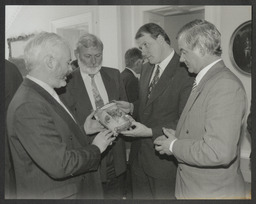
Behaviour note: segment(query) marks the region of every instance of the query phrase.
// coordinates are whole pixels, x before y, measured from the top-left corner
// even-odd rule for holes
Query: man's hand
[[[125,101],[113,101],[116,103],[117,107],[124,111],[126,113],[130,113],[132,110],[132,106],[134,106],[130,103]]]
[[[173,135],[175,135],[175,131],[171,129],[169,129],[163,128],[163,131],[165,135],[160,136],[158,137],[154,140],[155,148],[160,154],[163,154],[172,155],[172,152],[168,149],[170,148],[170,144],[173,143],[171,142],[177,138]]]
[[[94,113],[93,111],[86,119],[85,123],[84,124],[84,129],[87,135],[88,133],[88,135],[92,134],[106,130],[97,120],[93,119]]]
[[[120,133],[126,136],[135,137],[152,137],[153,133],[152,135],[152,129],[147,127],[144,125],[138,122],[134,121],[132,122],[133,130],[131,127],[130,130],[124,131],[123,131]]]
[[[94,139],[92,143],[93,144],[97,146],[100,150],[101,153],[105,151],[108,146],[109,145],[113,144],[111,143],[117,138],[113,136],[113,132],[109,130],[105,130],[105,131],[98,133]]]

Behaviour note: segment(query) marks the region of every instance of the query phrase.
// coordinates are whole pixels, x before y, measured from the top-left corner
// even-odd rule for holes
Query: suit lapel
[[[40,86],[34,82],[28,79],[24,79],[24,84],[32,88],[33,89],[43,97],[53,108],[60,117],[67,123],[70,128],[72,132],[74,132],[77,138],[81,143],[82,145],[86,145],[84,138],[84,135],[81,129],[80,128],[70,115],[54,98],[44,89]],[[66,107],[67,109],[69,108],[67,107]],[[74,115],[73,117],[75,118]],[[70,112],[71,114],[71,111]]]
[[[103,82],[108,95],[109,101],[111,101],[117,98],[116,95],[116,88],[114,80],[108,75],[107,70],[102,67],[100,71],[100,73],[102,77]]]
[[[152,91],[151,96],[148,101],[146,105],[147,106],[149,105],[163,93],[170,84],[171,81],[174,74],[176,70],[175,68],[177,67],[177,63],[179,63],[179,58],[177,54],[175,53],[172,60],[169,63],[162,74],[158,82]]]
[[[224,61],[220,61],[211,68],[205,75],[201,80],[197,87],[194,91],[192,91],[184,108],[178,123],[176,130],[176,135],[179,135],[181,128],[186,118],[189,111],[198,97],[202,91],[206,83],[214,76],[222,71],[224,66],[225,66],[223,62]]]
[[[143,69],[142,76],[140,82],[140,86],[141,86],[140,90],[144,90],[141,93],[141,104],[145,104],[143,107],[145,107],[145,106],[147,102],[148,88],[151,77],[152,74],[154,69],[154,65],[152,65],[148,63]]]
[[[74,76],[74,80],[73,80],[75,84],[74,83],[72,94],[75,94],[74,99],[79,99],[74,101],[74,106],[77,107],[80,103],[82,104],[81,107],[77,108],[79,110],[85,112],[88,110],[92,110],[93,108],[87,91],[84,83],[82,77],[80,70],[80,68],[76,70],[73,75]]]

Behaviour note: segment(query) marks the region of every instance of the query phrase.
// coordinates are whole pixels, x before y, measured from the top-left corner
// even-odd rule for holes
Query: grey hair
[[[180,30],[177,35],[177,39],[179,40],[181,38],[185,40],[188,47],[192,50],[196,47],[201,48],[208,53],[213,55],[220,56],[221,56],[222,52],[221,45],[221,34],[213,24],[205,20],[197,19],[195,20],[190,22],[183,26]]]
[[[55,33],[41,32],[33,37],[27,44],[24,50],[24,56],[26,67],[28,71],[32,70],[33,68],[34,67],[42,62],[44,57],[48,54],[53,54],[55,48],[61,45],[65,45],[68,46],[68,44],[65,40]]]
[[[101,49],[102,52],[103,50],[103,44],[101,40],[96,36],[92,34],[88,33],[87,33],[83,35],[82,35],[79,39],[76,45],[76,47],[75,52],[80,53],[81,46],[82,47],[88,48],[92,47],[95,47]]]

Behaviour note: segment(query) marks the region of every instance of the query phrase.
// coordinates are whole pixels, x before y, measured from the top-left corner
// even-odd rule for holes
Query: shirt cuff
[[[130,103],[130,114],[133,115],[134,107],[133,103]]]
[[[173,150],[172,152],[173,148],[173,146],[174,142],[178,139],[174,139],[171,143],[169,149],[173,154]]]

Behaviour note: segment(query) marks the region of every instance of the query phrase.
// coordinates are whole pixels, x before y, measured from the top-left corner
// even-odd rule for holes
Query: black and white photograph
[[[17,203],[21,200],[30,202],[56,200],[74,200],[79,203],[102,202],[133,202],[162,201],[167,203],[185,200],[221,200],[252,201],[252,118],[254,108],[252,93],[253,60],[255,56],[253,52],[253,4],[249,1],[241,5],[223,4],[181,4],[99,5],[51,4],[5,4],[4,72],[5,102],[4,118],[3,157],[3,202]],[[118,113],[118,121],[108,112],[101,113],[111,104]]]

